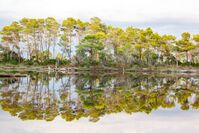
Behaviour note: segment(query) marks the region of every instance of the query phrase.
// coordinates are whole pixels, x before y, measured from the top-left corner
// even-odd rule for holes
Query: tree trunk
[[[18,62],[20,63],[21,62],[20,49],[18,49]]]
[[[142,49],[140,49],[139,52],[140,61],[142,61]]]
[[[48,61],[50,58],[50,44],[48,42],[48,49],[47,47],[48,51],[47,49],[48,53]]]
[[[70,34],[69,41],[70,49],[69,47],[70,52],[68,53],[70,53],[69,58],[71,60],[72,51],[71,44],[72,40],[72,36]]]
[[[53,44],[53,57],[55,60],[55,47],[56,41],[56,37],[54,35]]]
[[[186,56],[187,64],[189,62],[188,51],[186,52]]]
[[[176,57],[175,61],[176,59],[176,65],[178,68],[178,61]]]

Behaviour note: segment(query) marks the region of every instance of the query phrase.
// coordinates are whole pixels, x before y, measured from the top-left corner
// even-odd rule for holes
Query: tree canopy
[[[130,26],[126,28],[114,27],[110,25],[106,25],[100,18],[96,17],[91,18],[87,23],[79,19],[72,18],[72,17],[65,19],[60,24],[54,17],[49,17],[47,18],[23,18],[17,22],[13,22],[9,25],[4,27],[1,31],[1,47],[9,48],[10,53],[10,57],[3,60],[12,60],[12,53],[17,53],[19,58],[17,62],[23,61],[27,61],[41,64],[46,61],[51,60],[57,60],[58,53],[64,55],[61,59],[73,64],[74,65],[88,66],[95,65],[125,67],[131,67],[134,65],[163,65],[183,63],[199,64],[199,34],[192,35],[188,32],[183,32],[180,39],[177,39],[172,35],[167,34],[163,35],[154,31],[150,28],[142,29]],[[40,53],[46,53],[47,55],[42,54]]]

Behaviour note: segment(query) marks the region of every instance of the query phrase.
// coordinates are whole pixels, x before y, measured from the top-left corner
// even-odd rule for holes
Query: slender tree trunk
[[[69,54],[70,53],[69,57],[70,61],[72,57],[71,58],[72,53],[72,49],[71,45],[72,41],[72,36],[70,34],[69,40],[70,50]]]
[[[18,61],[20,64],[21,60],[20,48],[18,50]]]
[[[186,59],[188,64],[189,60],[189,56],[188,58],[189,54],[188,56],[188,51],[186,51]]]
[[[178,68],[178,61],[176,57],[176,65]]]
[[[55,44],[53,44],[53,58],[55,58]]]
[[[47,49],[48,53],[48,61],[50,58],[50,45],[48,43],[48,51]]]
[[[48,61],[50,58],[50,44],[51,42],[49,37],[47,46],[48,56]]]
[[[14,59],[12,58],[14,47],[15,46],[13,46],[10,53],[10,60]]]
[[[41,35],[40,38],[41,36],[40,43],[40,47],[42,53],[44,48],[43,47],[43,40]],[[41,62],[43,62],[43,53],[41,55]]]
[[[54,35],[53,44],[53,58],[55,58],[55,47],[56,41],[56,37]]]
[[[142,60],[142,49],[139,50],[139,56],[141,62]]]
[[[36,40],[36,33],[34,32],[36,32],[34,28],[33,40],[34,38],[34,48],[36,56],[36,60],[38,63],[38,52]]]

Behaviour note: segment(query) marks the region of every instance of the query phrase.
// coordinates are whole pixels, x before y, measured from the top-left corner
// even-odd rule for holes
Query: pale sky
[[[87,21],[91,17],[97,16],[97,17],[101,18],[104,22],[109,23],[114,25],[123,26],[135,25],[135,27],[153,27],[156,31],[164,33],[170,33],[177,34],[183,31],[189,31],[193,33],[199,33],[199,10],[198,6],[199,4],[199,0],[0,0],[0,20],[2,20],[0,26],[1,27],[10,22],[14,20],[20,19],[24,17],[46,17],[51,16],[57,18],[58,20],[62,20],[68,17],[80,18]]]

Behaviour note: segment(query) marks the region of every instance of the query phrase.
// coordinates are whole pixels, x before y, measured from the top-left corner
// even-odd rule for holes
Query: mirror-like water
[[[199,132],[199,128],[197,126],[199,123],[199,76],[181,76],[175,75],[159,76],[152,74],[142,74],[108,75],[65,75],[55,74],[35,73],[21,78],[0,78],[0,103],[1,107],[0,116],[0,127],[5,133],[24,132],[43,132],[41,133],[62,132],[66,130],[70,132],[106,132],[123,133],[162,132]]]

